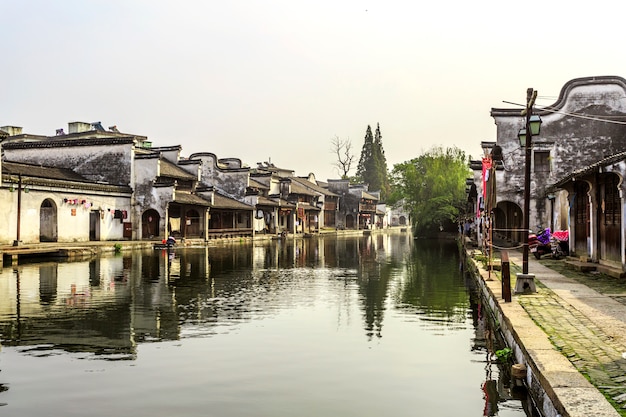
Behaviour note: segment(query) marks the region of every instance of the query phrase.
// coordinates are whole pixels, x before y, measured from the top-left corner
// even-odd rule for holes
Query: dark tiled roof
[[[4,161],[2,163],[2,170],[3,174],[19,175],[42,178],[62,180],[86,182],[90,182],[88,179],[70,169],[51,167],[29,164]]]
[[[202,206],[206,207],[210,207],[210,202],[199,196],[195,194],[191,194],[187,192],[176,191],[175,194],[174,202],[182,204],[189,204]]]
[[[250,210],[254,210],[254,207],[223,195],[215,192],[214,199],[214,204],[210,207],[214,208],[223,209]]]
[[[254,188],[265,189],[263,190],[268,190],[270,187],[258,181],[251,177],[249,180],[249,186]]]
[[[126,136],[124,137],[91,138],[71,139],[49,139],[30,141],[23,142],[16,139],[3,143],[3,147],[7,149],[43,148],[59,148],[77,146],[90,146],[103,145],[126,144],[130,144],[134,143],[134,137]]]
[[[626,152],[621,152],[603,159],[595,163],[577,170],[571,173],[560,180],[553,185],[554,188],[560,188],[573,179],[590,174],[596,171],[600,168],[626,159]]]
[[[378,201],[379,199],[379,198],[375,196],[364,191],[362,193],[362,198],[374,200]]]
[[[193,175],[179,167],[173,163],[165,159],[160,159],[160,176],[165,177],[181,179],[188,180],[198,180],[197,176]]]
[[[302,178],[298,178],[296,177],[291,179],[293,184],[294,180],[296,182],[303,186],[308,188],[316,192],[326,196],[338,196],[338,195],[329,190],[311,182],[306,179]]]
[[[132,191],[130,187],[110,184],[92,181],[69,169],[63,168],[51,167],[6,161],[2,161],[2,172],[3,176],[22,176],[23,180],[26,184],[77,189],[114,192],[128,193]]]
[[[160,154],[156,151],[150,148],[136,148],[135,151],[135,158],[138,159],[143,159],[158,158]]]
[[[307,203],[299,202],[298,204],[298,208],[304,208],[305,211],[311,211],[311,210],[315,211],[319,211],[322,210],[318,207]]]
[[[278,198],[274,198],[274,199],[261,196],[259,196],[258,199],[257,205],[264,206],[279,207],[292,209],[296,207],[295,204],[291,203],[286,200]]]
[[[304,186],[297,181],[295,181],[292,177],[291,181],[291,185],[290,190],[291,194],[295,194],[312,196],[316,196],[320,194],[319,192],[315,192],[313,191],[309,188]]]
[[[270,199],[266,197],[260,196],[259,195],[257,202],[257,206],[262,206],[279,207],[281,203],[277,200]]]

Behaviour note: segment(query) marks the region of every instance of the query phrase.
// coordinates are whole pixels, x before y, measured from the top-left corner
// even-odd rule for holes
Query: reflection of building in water
[[[120,306],[127,306],[130,298],[128,288],[123,286],[116,288],[117,279],[124,276],[121,266],[121,258],[106,258],[95,262],[101,262],[98,267],[86,262],[59,264],[54,263],[26,265],[3,270],[0,288],[0,323],[3,329],[4,343],[12,343],[20,345],[42,345],[74,351],[133,353],[134,348],[128,329],[131,317],[122,313]],[[101,271],[97,278],[91,276],[95,271]],[[91,285],[92,280],[100,284],[96,286]]]
[[[0,333],[5,344],[35,346],[39,348],[135,356],[137,343],[148,341],[176,340],[182,337],[213,334],[218,326],[230,325],[284,308],[291,308],[293,303],[314,301],[319,287],[315,282],[330,283],[339,308],[348,318],[356,305],[362,314],[363,327],[369,336],[380,335],[393,264],[388,258],[390,249],[396,255],[411,250],[411,235],[392,237],[372,235],[362,237],[289,239],[219,247],[151,251],[99,258],[92,261],[22,265],[0,271]]]
[[[137,339],[166,336],[177,339],[178,327],[170,290],[164,278],[149,282],[145,285],[133,285],[131,277],[142,268],[142,258],[138,257],[136,263],[130,262],[130,257],[103,257],[85,262],[30,264],[2,270],[0,274],[0,327],[4,344],[25,345],[44,345],[51,349],[60,348],[70,351],[80,351],[101,354],[113,354],[134,355]],[[158,271],[156,277],[164,277]]]

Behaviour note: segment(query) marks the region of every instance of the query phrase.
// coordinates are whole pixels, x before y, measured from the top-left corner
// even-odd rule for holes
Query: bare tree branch
[[[336,136],[331,140],[331,151],[336,155],[336,160],[333,165],[337,170],[343,179],[348,178],[348,174],[351,169],[354,162],[354,156],[352,153],[352,145],[350,139],[342,139]]]

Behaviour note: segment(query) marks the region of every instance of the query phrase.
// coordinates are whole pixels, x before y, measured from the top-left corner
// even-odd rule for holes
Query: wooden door
[[[580,256],[585,255],[589,255],[588,242],[590,234],[590,208],[588,192],[589,192],[589,188],[588,183],[581,181],[575,183],[574,201],[573,203],[575,227],[574,246],[573,248],[575,253]]]
[[[599,255],[600,259],[621,262],[621,200],[619,196],[618,188],[619,180],[618,176],[612,173],[604,174],[599,177],[600,205],[599,223],[598,231]]]

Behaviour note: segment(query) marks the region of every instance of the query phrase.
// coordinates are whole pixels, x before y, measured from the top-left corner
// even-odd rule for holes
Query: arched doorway
[[[153,209],[149,209],[144,212],[142,216],[142,239],[152,239],[160,236],[159,223],[160,225],[160,215],[157,211]]]
[[[513,243],[522,243],[524,234],[523,231],[523,214],[521,208],[515,203],[507,201],[498,202],[494,212],[494,238],[501,238]]]
[[[53,200],[49,199],[45,199],[40,206],[40,234],[39,238],[40,242],[54,242],[58,241],[57,209]]]

